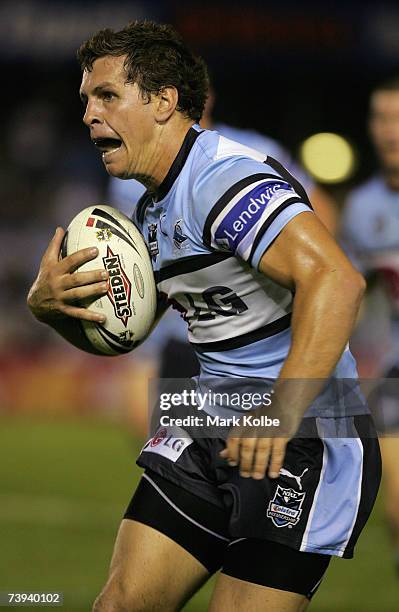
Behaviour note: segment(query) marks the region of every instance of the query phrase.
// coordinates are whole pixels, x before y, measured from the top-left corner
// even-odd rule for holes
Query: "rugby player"
[[[275,379],[276,394],[290,421],[282,436],[257,437],[233,428],[227,438],[192,438],[185,430],[158,431],[143,449],[137,463],[146,470],[127,509],[117,537],[109,578],[94,605],[94,611],[151,610],[178,610],[211,575],[221,568],[210,605],[212,611],[272,610],[285,612],[304,610],[321,581],[332,555],[349,558],[374,502],[380,478],[380,460],[377,438],[357,432],[371,432],[370,418],[360,396],[348,405],[341,392],[341,377],[355,378],[357,370],[347,344],[364,289],[364,281],[314,214],[304,188],[274,159],[199,127],[208,87],[205,64],[190,52],[172,27],[137,21],[118,32],[102,30],[81,46],[78,55],[83,72],[80,94],[85,108],[83,120],[110,176],[139,179],[147,189],[136,210],[135,220],[148,242],[160,295],[181,309],[188,324],[188,333],[201,365],[200,383],[249,380]],[[104,271],[71,273],[97,254],[88,248],[58,261],[63,232],[59,227],[43,258],[37,279],[29,292],[28,303],[33,313],[79,347],[88,348],[76,333],[76,319],[99,321],[103,319],[75,301],[107,292]],[[299,385],[297,394],[286,394],[286,380],[319,380],[317,385]],[[344,423],[351,436],[338,438],[335,433]],[[312,437],[300,437],[304,422]]]
[[[380,284],[386,290],[390,306],[390,343],[384,355],[376,359],[376,371],[381,377],[399,379],[399,76],[396,75],[382,82],[372,91],[370,99],[369,131],[380,165],[380,170],[365,182],[349,193],[343,216],[343,234],[345,249],[362,272],[377,278]],[[386,513],[391,532],[396,566],[399,575],[399,407],[398,386],[393,380],[380,388],[376,407],[377,427],[380,432],[390,435],[381,438],[381,448],[383,461]],[[375,354],[380,353],[376,346]]]

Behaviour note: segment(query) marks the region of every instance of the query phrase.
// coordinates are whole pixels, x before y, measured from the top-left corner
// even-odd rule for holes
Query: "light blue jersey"
[[[264,157],[270,156],[282,163],[301,183],[309,194],[314,185],[311,179],[293,160],[285,148],[276,141],[254,130],[236,128],[222,123],[216,123],[212,129],[229,139],[240,143],[250,148],[263,153]],[[145,348],[150,352],[160,351],[170,339],[178,340],[182,342],[187,342],[187,328],[182,319],[178,317],[174,311],[170,309],[165,315],[149,339],[145,342]],[[145,192],[145,187],[139,182],[135,180],[122,180],[112,177],[109,184],[109,202],[130,217],[139,199]]]
[[[312,214],[310,203],[302,186],[275,160],[218,134],[195,126],[189,131],[178,155],[159,189],[156,202],[148,195],[144,195],[136,208],[134,219],[146,239],[152,258],[158,290],[182,315],[188,327],[188,339],[195,350],[201,366],[200,384],[206,386],[208,380],[226,377],[268,379],[276,378],[288,354],[291,342],[290,325],[293,294],[258,271],[261,258],[288,222],[301,213]],[[356,367],[348,347],[338,364],[334,375],[339,378],[356,378]],[[312,415],[318,414],[321,409],[314,406]]]
[[[344,249],[357,267],[365,274],[377,270],[383,271],[389,291],[391,307],[391,331],[393,338],[392,353],[385,357],[387,367],[399,363],[399,191],[394,191],[388,187],[382,176],[377,175],[350,192],[344,211],[342,225],[342,237]]]

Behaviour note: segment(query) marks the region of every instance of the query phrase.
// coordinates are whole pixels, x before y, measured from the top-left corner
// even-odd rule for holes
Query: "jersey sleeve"
[[[200,209],[204,211],[213,197],[213,203],[208,211],[203,224],[203,243],[212,250],[229,252],[239,257],[257,269],[263,255],[288,222],[300,213],[313,210],[304,189],[294,177],[273,158],[267,158],[267,163],[262,163],[252,160],[244,160],[237,158],[216,168],[206,177],[202,177],[201,196],[203,203]],[[221,192],[220,185],[228,187]],[[215,192],[219,195],[215,199]]]

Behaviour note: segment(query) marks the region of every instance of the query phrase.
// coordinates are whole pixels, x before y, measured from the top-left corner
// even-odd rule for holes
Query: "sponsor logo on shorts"
[[[184,451],[193,441],[182,428],[176,427],[170,429],[163,427],[157,431],[153,437],[146,443],[141,452],[150,452],[158,454],[175,463]]]
[[[302,511],[302,505],[306,494],[305,492],[301,493],[291,488],[285,488],[278,485],[273,499],[269,503],[267,511],[267,517],[271,519],[273,523],[276,527],[281,527],[294,526],[299,522]]]
[[[167,432],[166,428],[162,428],[164,429],[160,429],[150,441],[150,447],[154,447],[161,443],[166,437],[167,436]]]
[[[301,474],[300,475],[296,475],[292,473],[288,470],[283,467],[283,468],[280,469],[280,475],[283,476],[294,479],[297,483],[298,486],[301,491],[303,490],[302,483],[302,478],[306,472],[308,472],[309,468],[305,468]]]

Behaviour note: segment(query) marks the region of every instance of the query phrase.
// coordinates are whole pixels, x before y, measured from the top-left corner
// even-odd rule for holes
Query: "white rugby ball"
[[[105,324],[80,320],[85,335],[96,352],[106,355],[118,355],[130,352],[146,338],[153,323],[156,310],[156,290],[151,261],[146,244],[140,232],[129,218],[111,206],[103,205],[93,205],[84,209],[73,219],[68,227],[61,249],[61,256],[65,257],[81,249],[96,246],[99,252],[98,257],[80,266],[79,271],[89,271],[104,267],[109,273],[109,288],[107,294],[90,302],[85,301],[84,306],[106,316]]]

